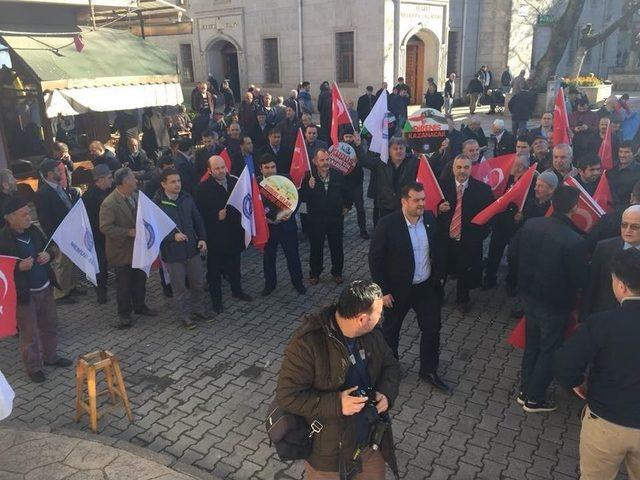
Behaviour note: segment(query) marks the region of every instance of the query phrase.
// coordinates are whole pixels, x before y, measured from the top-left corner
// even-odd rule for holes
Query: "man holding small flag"
[[[107,262],[115,268],[117,291],[117,307],[119,322],[113,326],[118,329],[125,329],[131,327],[131,312],[144,316],[157,316],[157,312],[149,308],[145,303],[146,293],[146,282],[147,276],[145,271],[132,266],[133,259],[134,241],[138,232],[137,221],[138,195],[136,191],[137,181],[132,171],[127,168],[120,168],[114,174],[115,189],[103,202],[100,211],[100,231],[105,235]],[[140,239],[150,234],[142,230]]]
[[[0,232],[0,255],[13,258],[13,262],[2,262],[8,267],[15,264],[13,272],[7,268],[0,270],[0,291],[2,295],[0,302],[0,321],[4,326],[13,322],[15,332],[16,318],[20,334],[19,339],[20,353],[28,375],[32,382],[39,383],[46,381],[42,366],[69,367],[73,363],[69,360],[57,355],[58,338],[56,307],[53,296],[53,287],[57,285],[55,276],[50,264],[52,250],[46,251],[47,242],[43,233],[32,223],[29,206],[18,196],[8,198],[3,206],[3,213],[6,225]]]

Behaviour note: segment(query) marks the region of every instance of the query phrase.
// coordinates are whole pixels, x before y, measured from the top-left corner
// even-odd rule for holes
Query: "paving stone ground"
[[[264,284],[260,256],[252,250],[243,256],[244,288],[256,298],[252,303],[233,302],[225,290],[225,311],[211,324],[185,332],[161,292],[156,272],[148,283],[148,304],[162,312],[160,318],[138,318],[133,329],[123,332],[110,329],[115,313],[115,300],[98,308],[91,294],[76,305],[60,307],[60,353],[71,358],[98,349],[109,349],[120,358],[135,418],[131,424],[120,410],[100,419],[100,435],[150,449],[226,479],[302,479],[302,465],[281,463],[268,444],[263,422],[268,404],[273,397],[282,350],[303,314],[335,299],[340,289],[331,282],[328,268],[320,283],[303,296],[293,295],[282,254],[278,261],[279,286],[267,299],[259,296]],[[441,372],[454,389],[449,396],[434,391],[418,379],[418,331],[413,313],[406,318],[399,349],[404,375],[392,418],[402,479],[567,480],[577,478],[580,403],[561,390],[555,391],[559,409],[551,414],[526,415],[514,401],[518,383],[521,354],[504,341],[516,321],[508,317],[514,303],[500,289],[473,293],[473,311],[463,316],[453,306],[450,285],[443,313]],[[75,382],[73,369],[47,371],[47,383],[30,384],[19,359],[16,338],[0,341],[0,367],[16,391],[15,411],[5,425],[29,425],[86,432],[88,422],[75,423]],[[368,242],[358,238],[354,212],[349,213],[345,226],[345,280],[368,278],[367,256]],[[308,271],[308,243],[302,243],[301,254],[304,270]]]

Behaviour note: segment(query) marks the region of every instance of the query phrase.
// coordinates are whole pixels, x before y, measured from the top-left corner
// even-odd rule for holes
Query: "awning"
[[[100,28],[95,31],[81,27],[83,47],[81,51],[77,50],[72,35],[51,36],[2,35],[3,40],[39,82],[45,95],[46,115],[50,118],[60,115],[71,115],[93,111],[97,112],[180,104],[183,100],[175,58],[167,52],[130,33],[114,29]]]

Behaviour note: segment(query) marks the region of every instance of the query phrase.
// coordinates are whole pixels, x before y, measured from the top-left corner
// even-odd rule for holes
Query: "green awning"
[[[84,46],[80,52],[75,48],[73,35],[46,35],[32,36],[3,34],[1,38],[28,67],[40,82],[43,90],[67,89],[93,87],[108,87],[128,85],[142,85],[179,82],[176,60],[174,56],[162,49],[126,31],[104,28],[93,31],[87,28],[80,28]]]

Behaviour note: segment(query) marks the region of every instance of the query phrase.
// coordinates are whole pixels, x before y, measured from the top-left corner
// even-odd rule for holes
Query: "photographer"
[[[308,424],[319,421],[322,427],[315,435],[312,452],[305,462],[306,479],[359,479],[376,480],[385,478],[385,460],[397,477],[397,467],[389,418],[387,413],[397,396],[401,374],[399,365],[377,327],[383,309],[382,292],[379,286],[370,282],[356,281],[349,284],[342,292],[337,303],[307,317],[294,334],[286,349],[276,392],[276,400],[280,407],[305,418]]]

